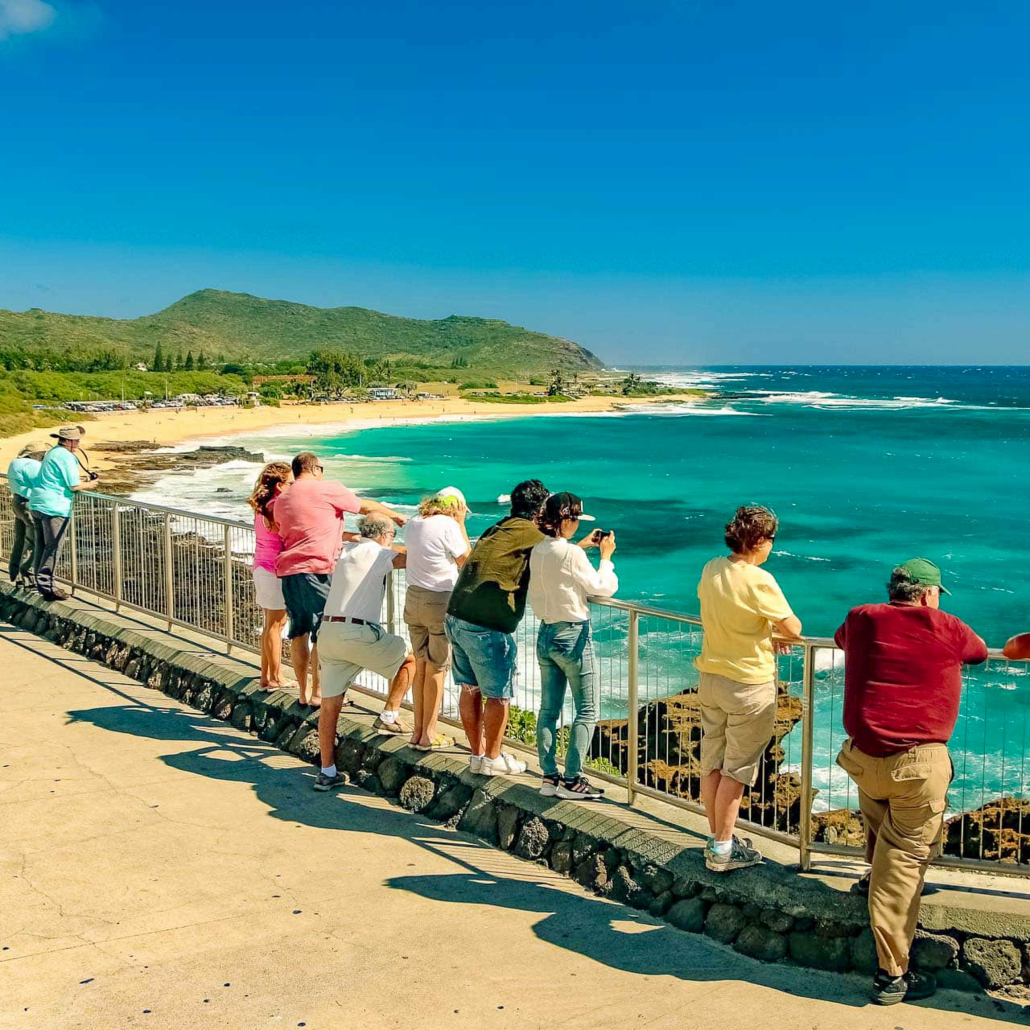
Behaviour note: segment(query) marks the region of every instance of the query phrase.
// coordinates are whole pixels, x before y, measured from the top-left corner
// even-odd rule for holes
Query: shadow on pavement
[[[489,905],[541,914],[533,929],[539,939],[612,968],[644,976],[670,976],[697,982],[739,980],[802,997],[862,1008],[869,1003],[867,978],[824,973],[783,964],[765,964],[742,956],[700,935],[685,933],[638,911],[587,894],[551,871],[525,863],[525,878],[496,874],[501,854],[495,849],[397,808],[372,807],[362,802],[369,794],[349,787],[332,794],[313,793],[314,768],[277,767],[267,760],[283,758],[283,751],[200,713],[176,707],[134,703],[68,712],[69,722],[87,722],[108,731],[191,745],[160,757],[169,767],[218,780],[248,783],[274,818],[318,828],[402,837],[449,860],[459,870],[449,874],[395,877],[384,882],[391,889],[409,891],[444,904]],[[948,990],[918,1006],[1026,1024],[1020,1004]]]

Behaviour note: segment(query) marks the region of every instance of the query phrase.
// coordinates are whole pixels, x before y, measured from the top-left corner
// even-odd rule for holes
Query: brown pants
[[[869,912],[880,967],[894,977],[908,970],[909,954],[917,923],[920,900],[926,869],[940,841],[952,766],[946,744],[926,744],[902,753],[878,759],[863,753],[847,739],[836,761],[851,777],[859,789],[859,803],[868,838],[872,843]]]

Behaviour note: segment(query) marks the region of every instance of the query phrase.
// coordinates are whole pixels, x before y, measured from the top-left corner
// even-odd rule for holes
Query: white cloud
[[[0,0],[0,41],[14,35],[33,33],[48,28],[53,22],[56,16],[56,9],[44,0]]]

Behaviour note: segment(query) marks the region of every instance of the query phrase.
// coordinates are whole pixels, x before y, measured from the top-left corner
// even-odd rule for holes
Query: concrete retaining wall
[[[337,764],[357,786],[395,799],[403,807],[475,835],[526,860],[543,864],[594,892],[650,913],[687,932],[702,933],[757,960],[790,962],[822,970],[874,973],[877,960],[863,900],[772,863],[722,877],[705,869],[701,848],[667,841],[623,820],[618,806],[591,806],[543,798],[526,783],[472,775],[463,756],[414,752],[401,740],[376,735],[363,720],[343,715],[338,726]],[[0,585],[0,618],[108,666],[313,763],[318,761],[317,714],[299,706],[293,694],[261,692],[252,666],[79,601],[45,603],[35,594]],[[916,967],[935,973],[943,986],[969,990],[1030,984],[1030,919],[978,909],[976,895],[970,893],[970,907],[949,906],[924,899],[913,957]]]

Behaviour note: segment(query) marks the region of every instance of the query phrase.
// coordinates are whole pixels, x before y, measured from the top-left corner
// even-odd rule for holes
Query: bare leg
[[[501,745],[508,719],[509,701],[501,699],[488,698],[485,703],[484,724],[484,730],[486,754],[488,758],[495,759],[499,757],[501,750]]]
[[[268,662],[267,669],[268,685],[272,687],[281,687],[284,683],[282,665],[282,634],[287,618],[287,612],[283,610],[266,611],[266,628],[268,636]]]
[[[483,725],[483,699],[478,688],[463,684],[460,689],[459,702],[459,713],[464,730],[468,739],[470,748],[473,755],[482,756],[484,752]]]
[[[437,732],[437,721],[442,701],[446,678],[446,670],[440,668],[431,662],[427,662],[423,690],[423,720],[421,736],[418,742],[424,745],[430,745]]]
[[[704,776],[701,781],[701,789],[702,801],[712,836],[716,838],[716,810],[718,790],[722,775],[720,770],[713,770]]]
[[[309,636],[306,634],[291,640],[291,658],[294,670],[297,677],[301,704],[308,704],[308,672],[310,655],[309,648]]]
[[[715,801],[715,811],[714,836],[717,841],[726,841],[731,839],[738,814],[744,788],[744,784],[728,776],[721,776]]]
[[[413,725],[411,737],[409,743],[416,744],[420,742],[424,736],[424,722],[425,718],[424,693],[427,669],[426,659],[416,659],[416,670],[412,686],[413,718]]]
[[[413,655],[409,653],[391,682],[385,707],[388,711],[398,711],[405,696],[414,678],[416,670],[416,661]]]
[[[317,642],[311,645],[309,668],[311,673],[312,691],[308,703],[313,706],[317,706],[321,704],[322,699],[320,689],[320,670],[318,660]]]
[[[342,707],[343,695],[335,697],[324,699],[319,712],[318,728],[321,764],[324,769],[335,764],[335,756],[336,734],[338,720]]]
[[[281,645],[279,636],[285,616],[285,610],[275,610],[263,609],[264,620],[261,638],[261,687],[266,688],[279,684],[281,676],[280,666],[281,662]]]

